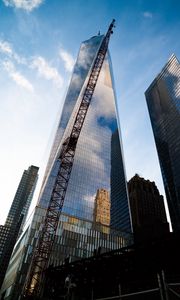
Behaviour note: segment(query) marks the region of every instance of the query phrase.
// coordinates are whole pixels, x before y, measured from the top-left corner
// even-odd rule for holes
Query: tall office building
[[[55,266],[60,265],[67,257],[71,260],[75,260],[93,255],[95,249],[101,248],[101,252],[125,246],[132,242],[131,237],[131,226],[126,183],[124,171],[121,145],[119,141],[116,146],[117,148],[116,162],[113,166],[114,170],[114,174],[111,181],[112,156],[111,155],[111,142],[114,131],[119,137],[119,131],[117,119],[115,94],[112,73],[112,68],[109,53],[107,53],[98,80],[77,144],[75,156],[62,211],[57,229],[56,236],[49,262]],[[31,223],[17,243],[14,252],[14,257],[11,259],[2,289],[5,299],[18,299],[18,296],[22,289],[27,272],[28,267],[31,261],[32,249],[36,242],[37,237],[41,228],[42,219],[46,212],[59,166],[58,158],[62,144],[69,135],[75,119],[76,113],[81,101],[83,92],[88,81],[93,63],[100,46],[102,42],[103,36],[95,36],[90,39],[82,43],[80,49],[74,69],[57,130],[45,174],[37,206]],[[118,196],[115,200],[119,203],[123,202],[123,207],[126,207],[126,221],[124,226],[117,222],[117,226],[110,228],[108,224],[100,224],[94,227],[94,209],[97,190],[105,190],[110,194],[112,180],[118,182],[118,178],[122,184],[116,187]],[[124,211],[118,210],[118,213],[114,217],[122,220],[124,216]],[[121,165],[121,172],[115,171]]]
[[[24,224],[33,195],[36,185],[38,177],[38,172],[39,168],[35,166],[31,165],[28,169],[24,171],[14,198],[10,209],[5,223],[6,226],[14,227],[19,222],[21,223],[20,228],[20,234],[21,232]]]
[[[38,176],[38,171],[39,167],[31,166],[26,170],[24,171],[19,184],[5,223],[5,225],[0,225],[0,285],[1,287],[4,277],[15,243],[18,237],[22,232],[23,227],[33,195],[35,188]]]
[[[180,64],[175,55],[172,55],[169,60],[160,73],[155,79],[145,93],[147,103],[151,121],[153,131],[158,154],[163,179],[172,226],[174,231],[180,231]]]
[[[165,209],[163,196],[159,194],[159,192],[154,182],[152,182],[143,178],[137,174],[129,180],[128,185],[131,212],[133,229],[134,234],[135,238],[135,242],[141,242],[141,243],[161,238],[165,236],[169,231],[169,223],[168,225]]]
[[[115,228],[124,231],[130,232],[131,228],[129,212],[127,191],[119,133],[119,129],[117,120],[116,103],[111,62],[110,57],[108,53],[104,62],[97,84],[78,142],[72,171],[63,207],[63,212],[79,218],[84,218],[93,221],[93,212],[96,193],[98,189],[105,189],[110,192],[111,188],[115,181],[117,182],[117,193],[113,202],[118,201],[124,209],[119,209],[117,214],[113,218],[121,221],[125,216],[126,222],[117,222]],[[42,187],[38,205],[42,207],[46,208],[49,202],[53,185],[57,172],[59,163],[56,159],[62,144],[69,135],[71,131],[75,116],[80,103],[83,91],[89,78],[91,68],[96,54],[104,36],[96,36],[82,43],[72,76],[61,117],[51,152],[45,175],[44,182]],[[117,145],[114,151],[114,144]],[[114,173],[111,177],[111,171]],[[115,150],[117,153],[115,157]]]

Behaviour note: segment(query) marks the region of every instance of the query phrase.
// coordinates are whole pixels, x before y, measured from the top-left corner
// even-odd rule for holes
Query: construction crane
[[[22,298],[20,299],[34,299],[40,295],[43,283],[44,273],[48,265],[49,258],[51,253],[60,216],[62,210],[67,189],[72,169],[77,144],[81,131],[98,79],[106,54],[108,47],[110,37],[113,31],[115,21],[114,18],[110,25],[106,34],[103,38],[99,49],[93,63],[90,73],[89,79],[85,88],[79,108],[77,112],[70,136],[63,143],[58,159],[60,163],[59,169],[56,178],[44,221],[42,230],[41,231],[32,258],[31,263],[23,291]]]

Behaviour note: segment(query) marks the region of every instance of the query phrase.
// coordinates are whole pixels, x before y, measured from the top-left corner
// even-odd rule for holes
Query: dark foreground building
[[[24,171],[14,198],[6,220],[5,225],[0,225],[0,287],[1,287],[10,258],[16,241],[19,235],[21,234],[24,223],[27,216],[28,210],[32,199],[36,184],[38,176],[38,167],[34,166],[30,166],[27,170]]]
[[[146,242],[150,240],[155,240],[161,238],[166,235],[169,231],[169,223],[168,225],[165,209],[163,196],[159,194],[159,192],[154,182],[152,182],[143,178],[136,174],[128,183],[128,187],[130,204],[132,220],[135,242],[142,243]]]
[[[131,300],[177,300],[180,296],[180,279],[179,256],[180,251],[179,234],[169,233],[166,237],[153,243],[150,243],[145,246],[131,246],[99,255],[95,256],[72,263],[65,262],[64,264],[58,267],[53,267],[48,269],[46,275],[46,281],[44,290],[44,294],[41,299],[48,300],[66,299],[73,300],[124,299],[121,295],[126,295],[125,299]],[[127,296],[128,293],[132,295]]]
[[[169,60],[160,73],[155,79],[145,93],[147,103],[158,154],[159,158],[162,175],[167,199],[173,230],[176,231],[180,230],[180,64],[175,55],[172,55]]]

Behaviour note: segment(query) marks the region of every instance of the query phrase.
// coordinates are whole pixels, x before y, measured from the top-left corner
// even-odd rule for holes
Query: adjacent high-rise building
[[[19,233],[21,233],[31,202],[36,185],[38,177],[38,172],[39,168],[35,166],[31,165],[27,170],[24,170],[23,174],[18,187],[6,220],[5,225],[7,226],[14,227],[19,222],[21,222],[21,227],[20,225]]]
[[[14,246],[16,241],[18,237],[22,232],[23,227],[33,195],[35,188],[38,176],[38,167],[34,166],[30,166],[27,170],[24,171],[19,184],[5,223],[5,225],[0,225],[0,287],[2,284],[3,280]]]
[[[159,192],[154,182],[152,182],[143,178],[136,174],[128,183],[128,187],[130,203],[131,212],[133,229],[135,240],[135,242],[139,242],[141,243],[145,242],[150,241],[164,237],[169,231],[169,223],[168,225],[165,209],[163,196],[159,194]]]
[[[165,189],[173,231],[180,231],[180,64],[175,55],[172,55],[169,60],[160,73],[155,79],[145,93],[147,103],[151,121],[153,131],[158,154]]]
[[[126,182],[123,163],[123,159],[119,131],[116,108],[116,102],[112,72],[111,62],[109,53],[107,53],[98,80],[78,141],[71,174],[69,181],[52,251],[50,256],[49,263],[55,266],[60,265],[67,257],[70,261],[93,255],[95,249],[101,248],[101,251],[106,251],[128,245],[132,242],[130,215]],[[50,200],[51,194],[60,163],[58,159],[62,144],[70,134],[75,119],[76,113],[81,101],[83,92],[88,81],[94,60],[102,42],[103,36],[97,35],[82,43],[80,49],[74,69],[55,137],[40,193],[38,204],[31,222],[29,226],[16,244],[12,258],[10,262],[2,290],[6,298],[16,300],[23,287],[32,255],[32,250],[35,244],[41,228],[42,219],[45,215]],[[109,226],[111,215],[105,208],[106,218],[97,219],[97,226],[94,226],[94,213],[95,203],[97,199],[97,191],[99,191],[99,197],[103,190],[104,192],[108,208],[110,210],[109,195],[113,198],[113,203],[117,202],[119,207],[123,206],[123,210],[119,209],[117,213],[112,216],[114,226]],[[112,142],[114,134],[116,135],[116,145],[117,153],[112,155]],[[111,188],[115,181],[116,195],[112,195]],[[116,170],[120,167],[120,171]],[[101,217],[103,212],[101,209]]]

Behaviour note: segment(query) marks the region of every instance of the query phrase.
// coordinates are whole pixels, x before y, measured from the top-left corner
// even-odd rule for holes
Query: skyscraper
[[[172,55],[169,60],[160,73],[155,79],[145,93],[147,103],[151,121],[153,131],[160,164],[163,179],[172,226],[173,230],[176,231],[180,230],[180,64],[175,55]]]
[[[38,177],[38,172],[39,168],[35,166],[31,166],[26,170],[24,170],[22,177],[17,190],[10,209],[6,220],[5,225],[8,226],[12,227],[18,223],[22,217],[21,226],[19,230],[22,231],[23,226],[28,212],[36,185]]]
[[[116,108],[116,102],[113,82],[111,61],[108,53],[103,64],[93,96],[79,137],[71,174],[66,193],[63,209],[60,218],[55,240],[49,262],[50,264],[57,265],[61,264],[67,257],[71,260],[92,256],[95,249],[101,248],[102,252],[128,245],[131,241],[131,226],[128,202],[128,198],[120,142],[117,145],[118,153],[116,157],[117,167],[121,166],[121,172],[115,172],[112,180],[118,182],[118,177],[122,185],[117,185],[118,195],[116,201],[120,203],[123,202],[126,207],[126,221],[122,227],[120,225],[110,228],[108,224],[94,226],[94,214],[95,202],[97,190],[106,190],[110,194],[111,186],[111,168],[112,164],[111,151],[111,141],[114,131],[119,135]],[[41,221],[45,214],[51,195],[52,190],[59,166],[59,160],[57,160],[62,145],[71,131],[78,107],[81,101],[82,94],[88,81],[93,63],[99,48],[102,42],[103,36],[95,36],[82,43],[74,69],[57,130],[45,174],[37,206],[31,223],[17,244],[14,251],[16,257],[16,266],[12,257],[7,274],[2,290],[6,295],[11,295],[10,299],[14,300],[18,298],[18,294],[22,289],[27,272],[27,267],[31,261],[32,247],[35,245],[38,234],[41,229]],[[124,211],[119,210],[115,218],[123,218]],[[17,263],[19,258],[19,266]],[[113,168],[116,168],[115,163]]]
[[[159,192],[154,182],[152,182],[143,178],[137,174],[129,180],[128,185],[131,212],[132,218],[133,230],[135,238],[135,241],[143,243],[144,242],[151,241],[162,237],[169,233],[169,224],[167,223],[167,219],[165,209],[163,196],[159,194]]]
[[[23,227],[33,195],[35,188],[38,176],[38,171],[39,167],[31,166],[26,170],[24,171],[19,184],[9,212],[4,226],[0,225],[0,286],[1,286],[10,258],[15,243],[17,238],[22,232]]]
[[[93,220],[93,216],[94,202],[97,190],[102,188],[109,191],[116,180],[117,184],[116,196],[112,195],[113,201],[119,203],[124,209],[119,209],[116,215],[112,218],[118,220],[114,227],[124,231],[130,232],[131,228],[129,212],[127,191],[119,133],[119,129],[117,120],[116,103],[110,56],[108,53],[104,62],[92,101],[84,123],[78,143],[75,158],[63,208],[63,212],[78,217]],[[82,43],[74,69],[64,105],[61,118],[58,127],[45,174],[44,182],[39,200],[39,205],[46,208],[49,202],[54,180],[57,173],[58,165],[56,158],[58,156],[61,145],[68,136],[73,124],[77,109],[80,103],[83,90],[88,80],[90,71],[96,54],[104,36],[95,36],[90,39]],[[122,218],[125,218],[125,223],[121,222]],[[116,143],[116,149],[113,148]],[[111,177],[111,170],[113,174]]]

